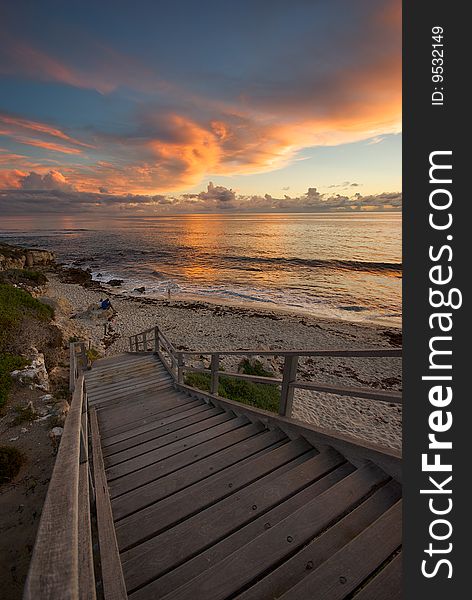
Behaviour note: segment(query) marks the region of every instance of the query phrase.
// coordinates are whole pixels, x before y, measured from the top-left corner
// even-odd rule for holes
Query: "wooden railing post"
[[[296,379],[298,364],[298,355],[287,355],[284,362],[283,375],[279,408],[279,415],[287,417],[291,417],[294,392],[294,387],[291,385]]]
[[[69,360],[70,358],[69,373],[69,389],[71,393],[75,390],[75,358],[76,360],[75,351],[75,343],[71,341],[69,348],[70,353]]]
[[[212,354],[211,357],[211,394],[218,394],[219,378],[219,373],[218,375],[219,367],[219,361],[220,357],[219,354]]]
[[[183,370],[184,364],[184,358],[182,353],[178,353],[177,358],[177,381],[179,384],[183,384],[184,380],[184,374]]]
[[[80,353],[81,363],[76,376],[77,378],[81,373],[81,372],[87,369],[88,367],[88,360],[86,344],[84,342],[80,342]]]
[[[158,353],[159,351],[159,329],[157,325],[154,328],[154,352]]]

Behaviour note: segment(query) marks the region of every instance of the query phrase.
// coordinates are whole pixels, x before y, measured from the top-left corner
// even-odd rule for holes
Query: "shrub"
[[[280,397],[280,391],[276,385],[271,384],[255,383],[241,379],[234,378],[225,375],[219,377],[218,395],[226,398],[269,411],[278,412]],[[189,373],[184,380],[186,384],[204,391],[210,391],[210,375],[206,373]],[[274,374],[264,370],[262,364],[258,361],[251,363],[247,358],[240,362],[240,368],[244,374],[266,377],[270,377]]]
[[[95,347],[92,346],[86,350],[86,355],[89,361],[93,362],[98,359],[102,357],[100,353]]]
[[[0,446],[0,484],[7,483],[13,479],[18,473],[25,460],[24,454],[16,448],[9,446]]]
[[[251,375],[266,377],[273,377],[273,373],[265,370],[262,364],[258,359],[252,362],[246,358],[240,362],[239,367],[240,371],[246,374]]]

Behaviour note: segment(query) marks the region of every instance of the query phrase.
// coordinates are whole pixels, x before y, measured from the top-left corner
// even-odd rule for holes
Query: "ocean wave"
[[[326,269],[377,273],[397,275],[401,275],[402,271],[402,263],[351,260],[331,259],[306,259],[294,257],[275,257],[221,256],[219,260],[231,262],[234,262],[236,269],[238,263],[270,264],[284,266],[292,266],[312,268],[322,268]]]

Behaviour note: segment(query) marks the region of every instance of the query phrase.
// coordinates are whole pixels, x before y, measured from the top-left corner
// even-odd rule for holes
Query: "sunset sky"
[[[139,213],[234,210],[319,210],[399,209],[401,202],[401,2],[397,0],[237,0],[164,2],[160,1],[19,1],[4,3],[0,9],[0,214],[124,210]]]

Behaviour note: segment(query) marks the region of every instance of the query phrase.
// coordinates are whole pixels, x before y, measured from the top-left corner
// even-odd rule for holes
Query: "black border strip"
[[[411,0],[403,3],[403,187],[404,209],[403,234],[404,266],[404,449],[405,515],[404,522],[404,597],[408,599],[461,599],[468,596],[469,538],[472,534],[472,494],[470,490],[472,439],[470,408],[472,401],[471,380],[466,373],[471,372],[469,334],[472,330],[466,288],[470,286],[470,268],[466,262],[472,257],[468,217],[471,191],[465,187],[470,151],[464,147],[470,124],[464,105],[468,102],[469,73],[468,62],[470,32],[464,4],[457,2]],[[452,465],[452,472],[426,472],[422,470],[422,454],[429,452],[428,462],[433,462],[436,450],[428,450],[428,434],[432,432],[428,417],[434,410],[441,410],[443,423],[451,412],[453,421],[450,430],[437,434],[437,440],[452,441],[452,449],[439,451],[441,463]],[[429,299],[430,288],[443,290],[446,295],[452,287],[461,290],[464,300],[461,308],[432,308]],[[433,82],[432,62],[433,27],[442,27],[444,82]],[[433,407],[429,399],[429,390],[434,385],[451,385],[453,397],[448,406]],[[452,355],[433,356],[435,363],[452,364],[452,369],[431,369],[429,342],[433,336],[451,336],[452,340],[436,340],[433,347],[452,350]],[[430,526],[433,521],[443,518],[452,525],[452,535],[443,541],[431,539]],[[452,170],[433,170],[433,179],[452,179],[452,183],[429,182],[430,154],[436,151],[451,151],[451,155],[435,155],[434,161],[452,165]],[[430,328],[429,317],[435,312],[449,312],[453,324],[450,333],[440,332],[436,318]],[[452,474],[452,481],[442,489],[451,489],[451,494],[421,494],[420,489],[435,489],[428,478],[431,474],[440,483]],[[450,228],[436,231],[429,223],[429,213],[435,213],[432,218],[445,221],[449,212],[453,220]],[[433,272],[433,277],[443,277],[452,270],[452,281],[446,284],[431,284],[430,267],[440,265],[440,269]],[[436,575],[428,579],[422,573],[422,562],[427,559],[425,570],[432,574],[441,559],[449,560],[452,567],[452,579],[448,563],[439,565]],[[430,196],[433,192],[433,202],[445,203],[451,194],[451,207],[441,211],[430,208]],[[449,525],[440,523],[431,527],[436,536],[447,536]],[[441,516],[431,514],[429,502],[438,510],[449,508],[449,498],[453,501],[450,513]],[[421,380],[423,375],[452,375],[452,381]],[[443,105],[432,105],[432,91],[444,91]],[[431,542],[434,550],[447,550],[452,543],[452,551],[429,555],[425,552]],[[431,260],[429,247],[436,258],[443,246],[451,246],[452,257],[446,248],[439,259]]]

